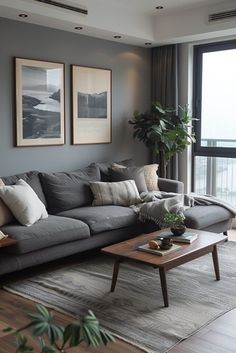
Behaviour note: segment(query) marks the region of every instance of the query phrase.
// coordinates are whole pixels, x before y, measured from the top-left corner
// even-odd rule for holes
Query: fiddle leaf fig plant
[[[79,346],[84,341],[89,346],[99,347],[115,341],[112,335],[106,330],[101,327],[98,320],[91,310],[87,312],[89,313],[80,319],[73,322],[64,327],[55,323],[53,314],[46,309],[43,305],[39,304],[36,307],[36,313],[28,314],[27,316],[31,321],[23,327],[16,330],[10,327],[3,330],[5,332],[10,332],[16,335],[16,345],[17,347],[15,353],[21,352],[24,353],[32,352],[43,353],[54,353],[58,352],[62,353],[66,353],[69,348]],[[30,345],[26,336],[21,334],[23,331],[30,328],[33,336],[37,338],[39,348],[36,352]]]
[[[136,111],[134,114],[133,119],[129,120],[129,124],[133,125],[134,130],[133,137],[143,142],[152,153],[154,156],[159,154],[160,163],[162,164],[163,168],[162,172],[164,172],[168,162],[175,154],[183,151],[186,147],[188,145],[195,141],[195,134],[192,132],[191,117],[187,104],[183,107],[179,106],[178,115],[174,109],[163,108],[160,103],[157,102],[152,104],[152,108],[151,112],[140,113]]]

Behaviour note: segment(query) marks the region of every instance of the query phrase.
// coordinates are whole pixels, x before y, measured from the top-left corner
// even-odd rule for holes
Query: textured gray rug
[[[221,281],[215,281],[212,258],[208,255],[172,270],[168,272],[167,277],[169,293],[170,307],[164,309],[158,271],[148,266],[136,263],[122,263],[115,293],[109,293],[113,263],[112,259],[103,255],[91,258],[78,264],[27,279],[7,286],[6,289],[38,302],[43,302],[50,306],[74,315],[79,315],[90,309],[94,311],[103,326],[127,340],[140,346],[151,352],[166,352],[179,341],[187,337],[204,325],[236,306],[236,243],[229,242],[219,246],[219,256],[221,271]]]

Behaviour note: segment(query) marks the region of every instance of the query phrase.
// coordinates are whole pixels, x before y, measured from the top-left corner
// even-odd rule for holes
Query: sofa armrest
[[[182,193],[184,192],[184,186],[183,182],[178,181],[170,179],[158,178],[158,185],[160,190],[163,191],[167,192]]]

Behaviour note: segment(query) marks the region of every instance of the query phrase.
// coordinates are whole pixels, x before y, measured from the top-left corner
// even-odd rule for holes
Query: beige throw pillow
[[[26,226],[30,226],[36,222],[41,219],[47,218],[48,216],[46,209],[44,205],[38,197],[32,188],[24,180],[20,179],[15,185],[11,185],[5,186],[0,187],[0,196],[4,202],[9,208],[19,223]]]
[[[90,186],[94,196],[93,206],[107,205],[111,205],[128,206],[136,204],[142,202],[139,196],[139,193],[134,180],[125,180],[127,181],[113,182],[90,182]]]
[[[151,164],[149,165],[145,165],[144,168],[144,175],[148,191],[157,191],[159,190],[158,183],[158,177],[157,172],[159,165],[157,164]]]
[[[157,164],[148,164],[150,165],[146,165],[143,167],[144,171],[144,176],[148,192],[149,191],[157,191],[159,190],[158,183],[158,177],[157,172],[159,165]],[[114,163],[112,166],[112,170],[113,168],[115,169],[119,168],[123,169],[128,167]]]
[[[0,197],[0,227],[1,227],[6,224],[10,223],[14,221],[14,217],[10,210],[9,209],[1,199]],[[0,179],[0,187],[5,186],[5,185],[1,178]]]

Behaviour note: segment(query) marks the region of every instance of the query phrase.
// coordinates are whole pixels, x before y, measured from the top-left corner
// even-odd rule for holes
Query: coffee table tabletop
[[[160,256],[153,254],[136,250],[136,247],[158,237],[163,230],[139,236],[113,245],[108,246],[102,249],[103,253],[114,256],[115,260],[111,288],[112,293],[115,289],[119,271],[120,263],[128,259],[134,260],[148,264],[159,269],[159,273],[160,277],[164,303],[165,307],[169,306],[166,278],[166,271],[193,260],[211,252],[212,254],[213,263],[216,277],[216,280],[220,280],[220,275],[217,248],[217,244],[224,242],[228,238],[224,235],[209,232],[191,229],[187,230],[198,234],[198,238],[190,244],[182,243],[178,242],[177,244],[181,246],[181,249],[164,256]]]

